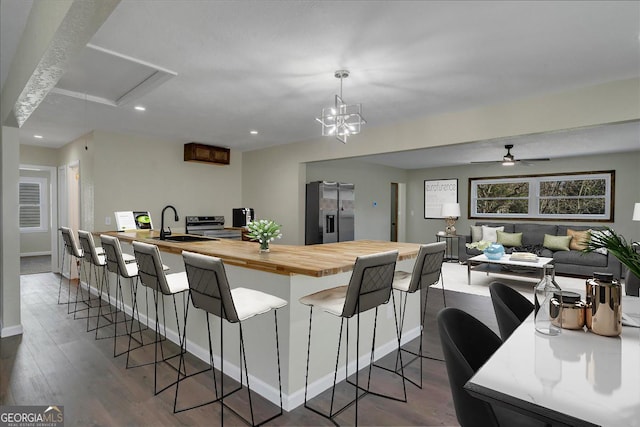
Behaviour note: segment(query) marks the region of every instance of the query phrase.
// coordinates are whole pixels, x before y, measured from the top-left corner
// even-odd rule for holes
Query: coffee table
[[[538,257],[536,261],[512,261],[507,253],[497,260],[492,260],[481,254],[468,259],[467,261],[468,285],[471,285],[471,271],[483,271],[487,273],[494,272],[494,273],[509,274],[519,276],[528,276],[527,272],[534,272],[539,271],[540,277],[544,275],[543,268],[547,264],[553,264],[553,258]],[[502,266],[518,267],[523,269],[522,272],[503,270]]]

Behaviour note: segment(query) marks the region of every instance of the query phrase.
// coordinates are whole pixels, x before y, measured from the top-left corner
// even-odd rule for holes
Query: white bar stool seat
[[[231,290],[231,295],[234,303],[237,316],[239,321],[243,321],[255,316],[266,313],[273,309],[281,308],[287,305],[287,301],[269,294],[260,291],[244,288],[235,288]]]

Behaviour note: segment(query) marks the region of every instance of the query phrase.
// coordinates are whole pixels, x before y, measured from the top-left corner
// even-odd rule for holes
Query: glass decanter
[[[558,305],[553,303],[554,295],[561,295],[561,289],[555,280],[555,271],[553,265],[545,265],[543,268],[544,274],[542,280],[535,286],[534,291],[535,318],[534,319],[536,331],[548,335],[558,335],[561,331],[561,322],[559,326],[552,322],[552,310],[554,311],[553,318],[562,320],[562,312],[554,312],[562,309],[562,302]]]

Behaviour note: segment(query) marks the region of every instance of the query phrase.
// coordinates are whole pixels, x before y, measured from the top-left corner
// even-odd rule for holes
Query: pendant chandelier
[[[342,98],[342,86],[343,80],[349,76],[349,70],[337,70],[333,76],[340,79],[340,95],[335,95],[335,105],[331,107],[327,107],[322,109],[321,117],[315,119],[322,125],[322,136],[333,136],[342,143],[346,143],[349,136],[358,134],[361,130],[361,126],[366,123],[361,113],[362,109],[361,104],[355,104],[347,105]]]

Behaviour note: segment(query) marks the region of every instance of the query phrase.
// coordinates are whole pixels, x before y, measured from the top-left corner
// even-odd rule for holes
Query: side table
[[[457,253],[458,241],[457,241],[461,236],[454,234],[448,234],[444,232],[439,232],[435,234],[437,242],[442,242],[443,238],[446,243],[445,256],[444,261],[449,262],[456,262],[460,259]],[[454,257],[454,247],[456,248],[456,253]]]

